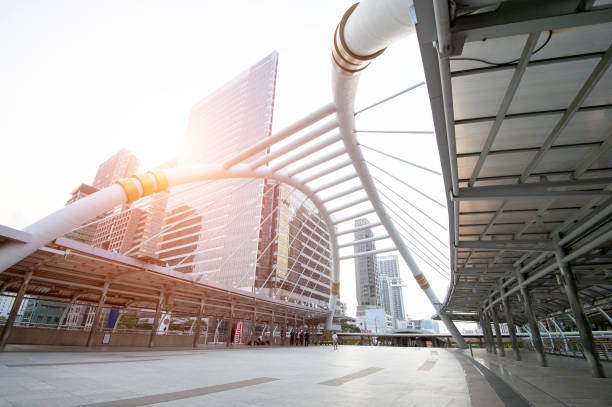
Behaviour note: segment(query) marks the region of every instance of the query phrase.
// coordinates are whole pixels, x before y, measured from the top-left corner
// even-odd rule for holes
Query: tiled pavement
[[[528,405],[522,397],[489,381],[461,351],[425,348],[376,347],[341,346],[336,352],[330,347],[264,347],[252,349],[214,350],[143,350],[92,352],[76,349],[66,352],[49,351],[50,348],[20,347],[17,353],[8,346],[6,352],[0,354],[0,406],[143,406],[147,405],[172,407],[185,406],[314,406],[318,405],[343,406],[481,406]],[[591,379],[586,371],[571,377],[577,385],[585,386],[569,405],[587,394],[590,405],[604,405],[587,393],[591,390],[610,401],[611,379]],[[509,360],[498,362],[485,353],[477,351],[474,358],[494,371]],[[534,388],[517,385],[519,379],[509,382],[514,388],[527,391],[527,399],[540,401]],[[556,391],[552,373],[561,369],[549,369],[544,374],[551,375],[551,384],[542,379],[543,390],[548,393]],[[524,366],[503,368],[507,376],[518,375],[511,369],[529,370]]]

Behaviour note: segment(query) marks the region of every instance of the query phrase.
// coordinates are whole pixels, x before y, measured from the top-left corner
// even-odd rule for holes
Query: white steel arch
[[[340,257],[338,237],[360,229],[337,230],[338,225],[368,214],[375,214],[380,220],[367,227],[385,226],[386,233],[371,240],[391,239],[395,247],[375,252],[398,250],[439,315],[460,347],[467,346],[451,320],[440,311],[440,303],[382,202],[354,133],[354,101],[359,75],[369,61],[379,55],[391,41],[412,31],[413,25],[410,13],[411,3],[395,0],[373,1],[367,0],[348,9],[336,32],[332,53],[334,64],[332,76],[335,102],[326,105],[300,120],[219,164],[160,170],[138,175],[75,202],[24,229],[33,236],[29,243],[9,242],[0,249],[0,273],[42,246],[80,226],[95,216],[102,214],[123,203],[130,202],[172,186],[205,180],[216,180],[228,178],[264,178],[276,180],[292,186],[304,193],[315,205],[328,228],[332,259],[331,291],[327,326],[330,327],[339,291],[339,260],[373,253],[369,252]],[[338,199],[360,192],[366,197],[353,198],[348,202],[334,203]],[[310,131],[301,131],[323,120],[327,120]],[[309,155],[324,151],[321,156],[309,159]],[[341,247],[353,246],[364,241],[354,241]],[[336,164],[325,166],[328,161],[338,159]],[[256,154],[266,151],[266,155],[253,159]],[[343,212],[349,209],[358,211],[350,214]],[[336,129],[338,133],[329,135]]]

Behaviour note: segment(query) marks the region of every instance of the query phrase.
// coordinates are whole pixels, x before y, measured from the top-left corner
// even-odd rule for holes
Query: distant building
[[[35,299],[28,299],[22,307],[22,313],[21,322],[45,325],[55,325],[59,324],[61,316],[62,316],[67,305],[44,300],[40,298]]]
[[[382,333],[390,331],[394,329],[392,316],[386,313],[384,309],[380,308],[365,308],[363,314],[364,315],[357,315],[356,320],[356,325],[360,328],[363,333]]]
[[[75,240],[80,241],[84,243],[91,244],[94,238],[96,228],[96,224],[85,226],[77,229],[67,234],[66,237]],[[98,191],[99,189],[86,184],[82,184],[72,192],[70,199],[65,203],[68,205],[81,199]],[[93,219],[87,223],[92,223],[95,219]],[[96,218],[97,219],[104,217],[102,216]]]
[[[357,301],[357,316],[364,316],[367,308],[379,309],[382,305],[379,283],[379,277],[375,253],[361,256],[355,258],[355,273]],[[374,241],[354,245],[354,249],[355,253],[361,253],[376,250]],[[370,238],[374,236],[371,228],[364,228],[354,233],[354,237],[355,241]],[[361,227],[366,226],[370,223],[367,219],[361,218],[355,220],[355,227]]]
[[[100,189],[113,185],[117,180],[131,176],[137,173],[140,161],[131,153],[127,149],[122,149],[99,166],[93,183],[93,187]]]
[[[433,320],[429,319],[424,319],[426,320],[411,320],[412,325],[415,329],[419,329],[427,331],[438,334],[440,331],[438,321]]]
[[[12,308],[13,303],[14,301],[14,297],[11,297],[0,295],[0,318],[8,318],[8,316]]]
[[[398,259],[397,255],[390,255],[388,256],[382,256],[377,258],[378,268],[380,280],[380,287],[382,306],[396,320],[405,320],[405,314],[402,290],[404,286],[400,275]],[[398,328],[397,322],[394,322],[395,327]]]

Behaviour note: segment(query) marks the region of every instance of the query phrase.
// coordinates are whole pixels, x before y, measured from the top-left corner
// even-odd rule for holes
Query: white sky
[[[181,148],[190,110],[195,103],[274,50],[280,52],[273,129],[279,129],[331,101],[330,70],[332,34],[342,15],[353,1],[219,1],[17,1],[5,0],[0,3],[0,136],[2,140],[0,167],[3,184],[3,198],[0,202],[0,224],[22,228],[64,205],[71,191],[81,183],[91,183],[99,164],[123,147],[141,158],[141,172],[178,155]],[[365,71],[360,80],[357,103],[358,109],[424,80],[416,40],[414,36],[393,45]],[[433,126],[425,86],[358,117],[357,128],[373,130],[431,130]],[[436,170],[440,168],[434,135],[391,135],[371,134],[360,137],[361,142]],[[439,178],[366,151],[366,157],[444,202],[443,184]],[[402,262],[402,273],[407,285],[405,296],[406,310],[412,317],[423,318],[433,314],[433,309]],[[351,315],[356,305],[353,261],[344,261],[341,268],[341,299],[347,303]],[[441,301],[446,297],[447,282],[427,266],[420,264]],[[443,224],[447,224],[446,211],[412,195],[414,201]],[[448,242],[448,235],[440,229],[432,228],[443,242]],[[449,250],[439,247],[447,256]]]

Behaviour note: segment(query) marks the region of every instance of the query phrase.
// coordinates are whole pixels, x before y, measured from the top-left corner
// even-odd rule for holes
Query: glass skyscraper
[[[264,180],[232,179],[212,182],[206,181],[173,189],[168,199],[167,213],[172,213],[175,219],[166,219],[166,228],[176,236],[169,239],[165,232],[163,248],[157,252],[159,260],[172,266],[178,271],[188,272],[205,280],[212,280],[229,286],[246,288],[253,287],[263,211]],[[269,136],[271,132],[278,55],[275,51],[194,106],[189,121],[184,150],[179,160],[179,166],[221,163],[239,152]],[[250,159],[256,159],[267,152],[263,151]],[[184,226],[175,228],[180,222]],[[193,221],[197,218],[201,218],[198,223]]]
[[[405,319],[405,314],[402,290],[404,286],[403,281],[401,280],[397,255],[390,255],[386,256],[381,256],[377,258],[378,267],[380,282],[380,289],[383,308],[396,319],[401,320]]]

